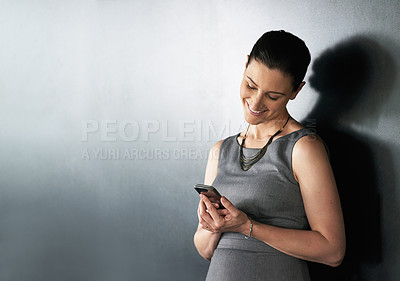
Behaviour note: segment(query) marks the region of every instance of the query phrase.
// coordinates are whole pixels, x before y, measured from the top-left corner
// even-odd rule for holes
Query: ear
[[[247,58],[245,64],[245,68],[247,68],[249,61],[249,55],[247,55]]]
[[[290,100],[294,100],[295,99],[297,95],[306,83],[306,82],[303,81],[302,84],[301,82],[297,90],[292,93],[290,97]]]

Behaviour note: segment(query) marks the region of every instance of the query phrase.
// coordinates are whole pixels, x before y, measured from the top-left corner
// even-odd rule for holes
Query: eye
[[[274,97],[270,95],[267,95],[267,96],[269,99],[274,101],[278,100],[278,97]]]
[[[252,90],[256,90],[256,88],[251,86],[248,82],[247,84],[247,88],[251,89]]]

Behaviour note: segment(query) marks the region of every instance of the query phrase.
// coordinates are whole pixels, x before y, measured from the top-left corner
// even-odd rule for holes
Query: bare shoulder
[[[295,144],[293,150],[293,160],[297,157],[303,157],[312,156],[315,154],[327,154],[326,148],[324,142],[318,135],[312,134],[301,137]]]
[[[219,141],[212,146],[209,153],[209,159],[211,155],[213,159],[217,159],[218,161],[220,148],[224,140],[221,140]]]
[[[217,175],[218,167],[219,153],[221,145],[223,141],[224,140],[220,140],[212,146],[209,153],[204,182],[205,184],[209,184],[211,185]]]
[[[318,136],[314,134],[310,134],[300,138],[294,146],[292,156],[292,165],[295,177],[298,182],[301,175],[309,175],[320,172],[322,169],[329,170],[331,169],[328,154],[324,143],[322,139]]]

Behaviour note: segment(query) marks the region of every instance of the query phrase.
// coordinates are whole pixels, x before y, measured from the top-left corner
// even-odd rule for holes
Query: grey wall
[[[305,89],[288,107],[294,117],[317,129],[330,146],[343,202],[350,241],[349,252],[344,265],[334,272],[316,266],[315,277],[327,270],[330,277],[342,274],[349,280],[400,280],[399,210],[400,186],[398,172],[400,168],[399,116],[400,12],[398,1],[267,1],[105,1],[0,0],[0,117],[1,123],[0,168],[0,280],[86,280],[203,280],[209,264],[196,254],[192,240],[197,223],[196,208],[198,198],[191,186],[203,180],[207,151],[216,140],[238,132],[244,125],[239,97],[239,85],[246,57],[256,39],[268,29],[286,29],[307,41],[313,57]]]

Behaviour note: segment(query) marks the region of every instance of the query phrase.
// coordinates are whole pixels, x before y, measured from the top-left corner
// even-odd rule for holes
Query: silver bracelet
[[[252,237],[252,230],[253,226],[252,219],[249,217],[248,216],[250,223],[250,229],[249,236],[245,235],[245,239],[250,239],[248,238]]]

